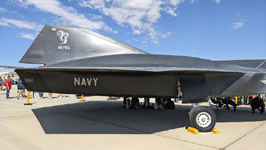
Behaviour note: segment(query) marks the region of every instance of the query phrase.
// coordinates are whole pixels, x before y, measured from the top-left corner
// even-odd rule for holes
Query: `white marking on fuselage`
[[[91,86],[92,84],[91,83],[93,80],[94,84],[92,85],[97,86],[97,84],[98,78],[81,78],[77,77],[79,78],[74,77],[74,85],[77,86],[75,85],[80,86]]]
[[[88,87],[89,86],[91,85],[92,78],[87,78]],[[98,79],[98,78],[97,77],[97,79]]]
[[[80,85],[80,78],[78,78],[74,77],[74,85]]]
[[[97,82],[98,78],[93,78],[94,82],[94,86],[97,86]]]
[[[255,68],[257,69],[263,65],[266,61],[263,61],[260,65]]]
[[[266,85],[266,80],[260,80],[260,81]]]
[[[84,85],[86,86],[86,82],[85,78],[82,78],[81,86]]]

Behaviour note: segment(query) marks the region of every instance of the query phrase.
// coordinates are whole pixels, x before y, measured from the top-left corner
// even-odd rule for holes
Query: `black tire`
[[[191,126],[195,128],[200,132],[210,132],[214,127],[216,123],[216,116],[213,110],[208,107],[200,106],[198,107],[196,107],[192,108],[189,114],[189,118]]]

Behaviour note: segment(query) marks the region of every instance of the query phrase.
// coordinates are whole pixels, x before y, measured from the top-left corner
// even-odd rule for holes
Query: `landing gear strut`
[[[213,110],[208,107],[200,106],[196,107],[193,107],[189,113],[189,118],[191,126],[195,128],[200,132],[210,132],[214,127],[216,123],[216,116]]]

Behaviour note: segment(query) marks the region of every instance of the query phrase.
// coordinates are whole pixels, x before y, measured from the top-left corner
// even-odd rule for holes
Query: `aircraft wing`
[[[0,66],[0,68],[11,69],[13,69],[24,68],[24,67],[11,66]]]

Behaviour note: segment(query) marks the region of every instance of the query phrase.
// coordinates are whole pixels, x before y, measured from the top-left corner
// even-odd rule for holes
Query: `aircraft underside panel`
[[[206,79],[209,89],[211,98],[212,97],[229,97],[238,96],[253,95],[262,94],[266,93],[266,74],[264,73],[245,73],[247,74],[234,73],[218,74],[220,73],[216,74],[208,74],[206,75]]]
[[[229,87],[224,91],[220,94],[223,96],[224,95],[236,95],[234,96],[243,95],[251,95],[262,94],[266,93],[266,74],[264,73],[247,73],[240,78],[240,79],[235,82]]]
[[[206,74],[206,79],[208,86],[209,92],[211,97],[220,97],[223,92],[235,82],[243,76],[245,74],[239,73],[218,73],[214,74]]]
[[[112,72],[97,72],[75,71],[40,71],[24,70],[15,70],[19,75],[24,83],[28,91],[37,91],[59,93],[78,94],[91,95],[124,96],[134,96],[143,97],[147,96],[152,97],[177,97],[177,77],[173,75],[167,75],[158,73],[140,72],[122,72],[118,73]]]
[[[179,78],[180,83],[182,92],[183,99],[183,103],[190,103],[205,102],[209,100],[207,98],[210,96],[208,86],[205,77],[205,75],[193,75],[191,76],[184,76]]]

